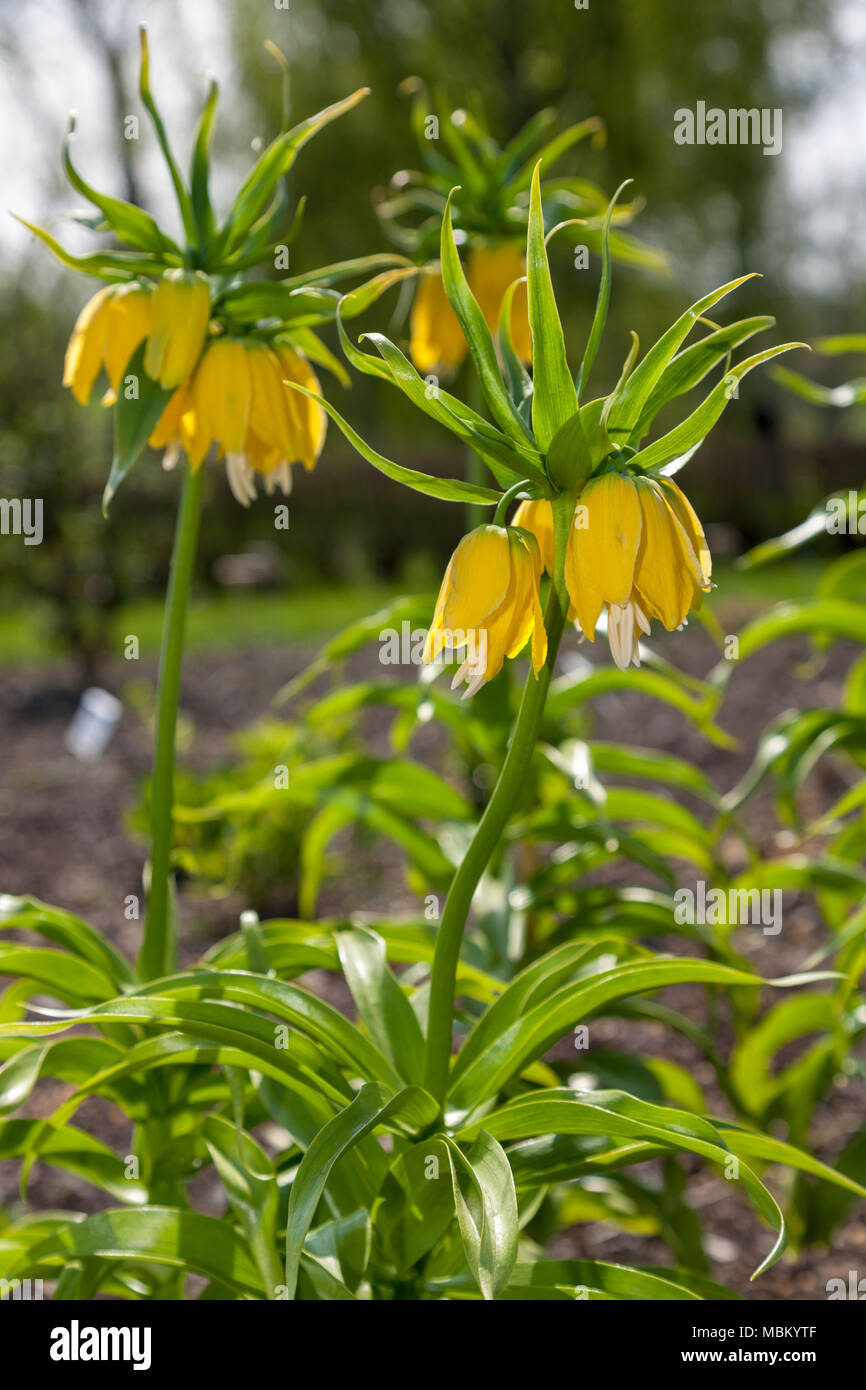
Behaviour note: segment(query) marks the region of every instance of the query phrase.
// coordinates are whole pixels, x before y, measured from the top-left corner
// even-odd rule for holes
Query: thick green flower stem
[[[567,613],[568,599],[564,579],[565,550],[574,510],[574,497],[563,495],[553,500],[554,532],[554,576],[544,617],[549,646],[545,665],[537,678],[529,671],[508,751],[495,787],[471,843],[454,876],[439,925],[432,974],[425,1061],[425,1088],[443,1104],[449,1075],[457,968],[464,929],[474,893],[516,805],[533,753]]]
[[[138,962],[140,976],[146,980],[170,973],[176,965],[176,941],[170,902],[170,876],[175,757],[175,737],[188,596],[196,549],[201,509],[204,469],[191,470],[187,468],[177,518],[161,644],[155,745],[151,797],[151,854],[150,879],[143,940]]]

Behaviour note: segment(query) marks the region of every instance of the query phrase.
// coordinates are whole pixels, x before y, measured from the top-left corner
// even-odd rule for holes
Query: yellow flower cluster
[[[145,342],[144,371],[172,394],[149,440],[152,447],[165,449],[164,466],[172,467],[183,448],[193,469],[200,467],[213,443],[225,458],[229,483],[236,498],[245,506],[256,496],[255,473],[263,476],[268,492],[278,484],[286,494],[291,490],[291,465],[297,461],[312,470],[323,448],[326,426],[325,412],[306,396],[285,387],[288,380],[320,393],[318,378],[306,358],[287,343],[209,333],[210,302],[207,278],[201,272],[168,271],[155,286],[140,283],[102,288],[79,314],[65,355],[64,382],[81,404],[87,404],[99,373],[104,369],[110,383],[102,404],[111,405],[116,400],[123,373],[137,349]]]
[[[410,352],[413,360],[420,373],[454,372],[461,366],[467,351],[467,345],[457,317],[447,298],[441,276],[431,274],[422,277],[414,299],[410,325]],[[505,243],[496,247],[476,247],[470,251],[467,260],[467,280],[491,331],[496,332],[503,297],[509,285],[526,274],[525,258],[516,245]],[[519,285],[512,304],[511,329],[515,351],[526,365],[531,362],[531,344],[528,317],[526,288]]]
[[[286,495],[291,491],[291,464],[298,461],[311,471],[322,450],[326,429],[326,414],[314,401],[284,386],[288,379],[320,394],[319,382],[307,359],[287,344],[223,335],[210,340],[190,381],[175,391],[149,441],[154,448],[166,448],[165,466],[172,466],[182,447],[193,469],[199,468],[213,442],[225,458],[228,481],[237,500],[246,506],[256,497],[255,474],[262,475],[268,493],[278,485]]]
[[[669,631],[684,624],[689,612],[700,607],[703,593],[710,589],[711,557],[699,519],[684,494],[673,481],[610,472],[590,480],[580,495],[567,547],[565,577],[571,606],[569,618],[576,619],[585,637],[593,642],[602,607],[606,610],[608,639],[614,660],[621,669],[639,661],[638,645],[641,633],[649,635],[651,619],[658,619]],[[535,534],[546,572],[553,572],[553,518],[549,501],[521,502],[514,523]]]

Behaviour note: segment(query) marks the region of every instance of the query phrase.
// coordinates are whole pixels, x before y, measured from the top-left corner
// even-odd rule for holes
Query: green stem
[[[456,978],[463,933],[474,893],[516,804],[531,760],[567,614],[568,599],[564,578],[565,551],[574,508],[574,498],[563,494],[552,502],[554,522],[554,576],[544,617],[549,646],[545,665],[537,678],[529,671],[510,744],[499,777],[468,849],[455,874],[438,929],[432,974],[425,1061],[425,1087],[442,1105],[447,1089],[451,1051]]]
[[[493,525],[505,525],[505,514],[512,503],[519,498],[530,498],[531,482],[525,478],[511,486],[502,496],[496,507],[493,519]]]
[[[176,963],[176,940],[170,901],[171,846],[175,759],[175,737],[188,595],[195,557],[201,507],[204,469],[191,470],[187,468],[176,526],[161,644],[156,729],[151,799],[151,832],[152,840],[150,878],[144,933],[138,964],[140,975],[145,981],[171,972]]]

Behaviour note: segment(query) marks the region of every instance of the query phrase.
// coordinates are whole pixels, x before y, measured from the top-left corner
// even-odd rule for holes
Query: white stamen
[[[608,605],[608,637],[611,653],[618,668],[625,671],[632,660],[635,642],[635,618],[633,605],[629,602],[623,605],[615,604]]]
[[[256,498],[256,490],[252,472],[245,455],[238,453],[226,453],[226,469],[228,481],[232,492],[238,502],[246,508]]]
[[[290,495],[292,488],[292,479],[291,468],[287,460],[282,459],[273,469],[264,475],[265,488],[268,494],[273,494],[277,485],[279,485],[284,495]]]

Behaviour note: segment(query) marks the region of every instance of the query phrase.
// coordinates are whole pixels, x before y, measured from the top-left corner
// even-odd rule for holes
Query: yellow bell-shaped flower
[[[106,406],[114,403],[122,376],[136,350],[149,333],[151,326],[153,291],[151,286],[137,283],[117,287],[111,297],[107,313],[104,363],[111,387],[101,401]]]
[[[491,332],[496,334],[503,297],[510,284],[526,274],[525,257],[515,244],[506,242],[495,246],[475,247],[470,251],[467,264],[467,279]],[[531,362],[531,341],[528,315],[526,284],[518,286],[513,299],[510,324],[513,344],[517,354],[526,365]]]
[[[571,605],[568,617],[576,619],[586,639],[593,641],[601,609],[606,608],[609,643],[614,660],[621,669],[639,661],[638,645],[640,633],[649,634],[651,619],[659,619],[669,631],[682,625],[690,611],[698,609],[710,586],[711,558],[700,522],[684,494],[673,481],[610,472],[590,480],[580,494],[566,552],[565,577]],[[552,570],[552,513],[549,502],[521,503],[514,521],[535,534],[546,570]]]
[[[453,374],[460,367],[467,353],[467,346],[459,321],[450,304],[440,275],[428,274],[422,277],[414,298],[410,321],[410,351],[412,359],[419,372]],[[469,253],[467,260],[467,280],[492,334],[497,332],[501,305],[506,290],[513,281],[525,276],[525,259],[519,248],[510,242],[494,246],[475,247]],[[531,341],[528,317],[526,285],[520,285],[515,293],[511,313],[511,329],[514,348],[521,360],[528,365],[531,361]]]
[[[441,276],[432,274],[422,276],[414,297],[410,321],[410,352],[413,361],[420,374],[437,373],[453,374],[461,365],[467,352],[467,345],[458,319],[447,298]]]
[[[164,272],[158,283],[153,298],[151,327],[144,359],[145,372],[167,389],[176,388],[189,379],[201,355],[210,316],[210,301],[208,279],[202,272],[174,269]]]
[[[78,316],[65,355],[63,384],[70,387],[78,403],[87,405],[99,372],[104,368],[111,386],[102,399],[104,405],[113,405],[122,375],[136,349],[149,333],[151,322],[152,289],[149,285],[133,282],[128,284],[104,287],[91,298]]]
[[[460,541],[446,570],[422,657],[428,663],[436,659],[444,649],[466,648],[466,656],[453,679],[452,688],[466,680],[465,699],[501,671],[505,657],[514,658],[531,639],[532,664],[536,677],[546,661],[547,639],[539,598],[539,585],[542,567],[537,543],[528,531],[489,524],[473,530]]]
[[[285,381],[294,381],[308,390],[321,394],[320,383],[308,360],[300,353],[287,344],[276,342],[273,349],[279,365],[295,434],[297,456],[307,471],[312,471],[323,449],[326,433],[327,415],[323,408],[308,397],[285,386]]]
[[[513,519],[512,525],[526,530],[533,534],[538,545],[543,569],[550,575],[553,570],[554,548],[554,533],[552,508],[550,502],[545,500],[524,500],[519,505]]]
[[[79,314],[67,347],[64,362],[63,385],[70,387],[76,400],[83,406],[88,403],[94,384],[104,364],[109,311],[116,287],[106,286],[93,295]]]
[[[325,414],[316,403],[286,387],[285,380],[294,380],[319,394],[319,380],[306,358],[288,344],[226,335],[211,338],[189,383],[176,390],[148,442],[154,447],[167,449],[163,465],[171,468],[183,447],[194,470],[200,466],[213,443],[225,459],[228,480],[235,497],[246,507],[256,496],[255,474],[261,475],[268,493],[278,486],[287,494],[291,491],[291,465],[297,461],[312,470],[321,452],[325,436]]]

